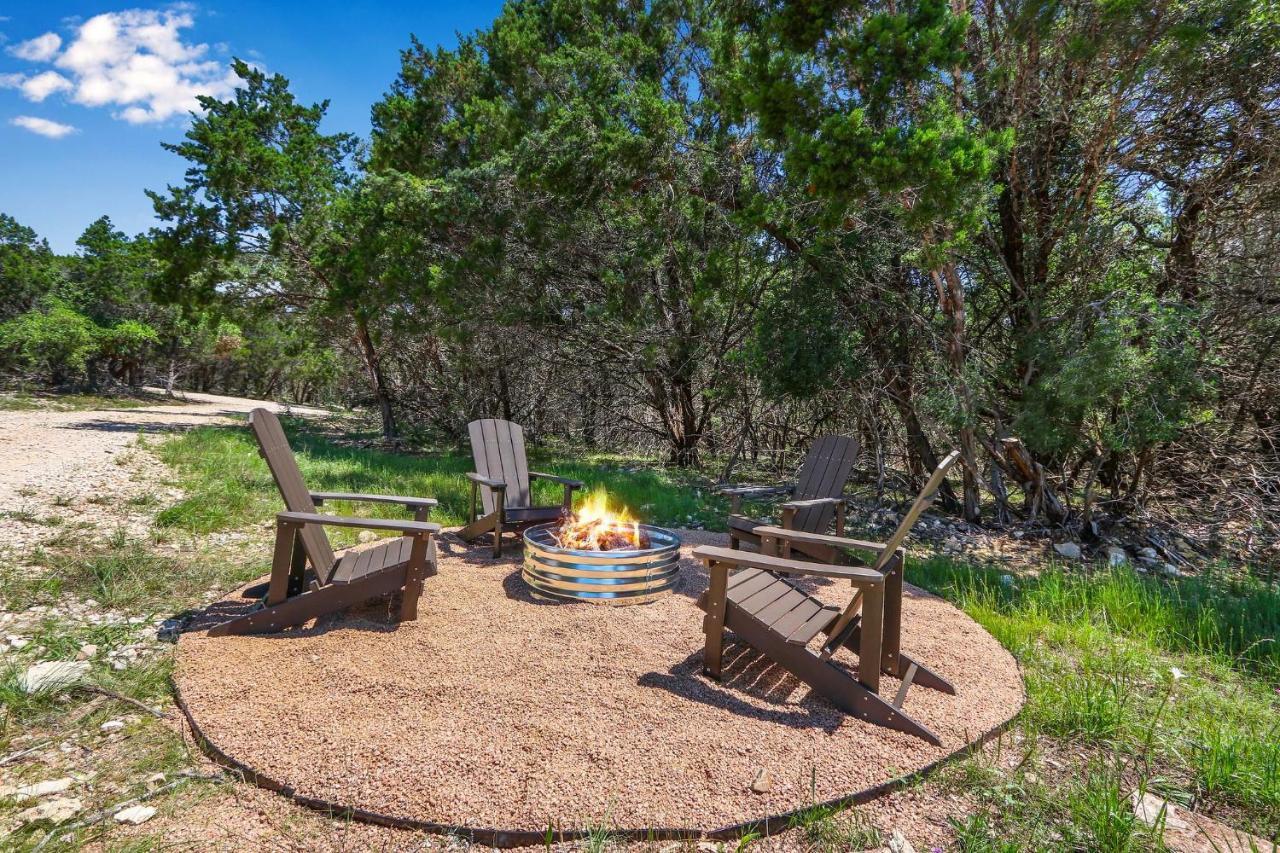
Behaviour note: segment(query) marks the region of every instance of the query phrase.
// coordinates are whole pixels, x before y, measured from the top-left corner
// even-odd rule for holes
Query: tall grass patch
[[[1280,627],[1276,593],[1260,584],[1200,578],[1154,579],[1123,567],[1084,573],[1051,566],[1037,576],[1015,578],[999,570],[934,557],[909,569],[911,580],[951,599],[984,625],[1021,659],[1027,681],[1028,701],[1022,720],[1029,737],[1059,737],[1112,757],[1111,773],[1122,763],[1133,778],[1151,777],[1151,787],[1164,796],[1209,808],[1223,807],[1251,831],[1270,837],[1280,825],[1280,658],[1273,639]],[[1071,819],[1078,823],[1094,813],[1100,821],[1107,814],[1106,791],[1075,791],[1079,812]],[[1128,827],[1117,824],[1095,826],[1092,842],[1127,849]],[[1103,780],[1086,778],[1083,784],[1099,787]],[[1091,767],[1091,777],[1104,772]]]
[[[190,431],[158,445],[156,453],[177,471],[187,497],[158,513],[157,525],[202,534],[269,520],[282,506],[268,469],[247,429],[208,427]],[[455,451],[402,454],[340,445],[302,427],[296,420],[284,420],[298,463],[309,487],[318,491],[342,491],[432,497],[440,501],[431,518],[447,526],[466,523],[471,493],[465,474],[474,468],[469,454]],[[609,456],[570,457],[553,451],[531,450],[530,467],[583,481],[587,490],[604,487],[618,506],[625,506],[643,520],[670,526],[723,524],[724,507],[709,495],[696,478],[654,467],[643,467]],[[333,503],[334,512],[379,517],[403,517],[402,507],[374,504],[348,505]],[[534,480],[532,487],[535,502],[559,504],[563,492],[558,484]]]

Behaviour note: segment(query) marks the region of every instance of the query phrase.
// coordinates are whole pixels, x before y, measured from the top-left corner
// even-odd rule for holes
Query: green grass
[[[806,842],[806,849],[819,853],[838,853],[879,848],[884,842],[880,832],[868,822],[856,808],[840,809],[824,806],[814,806],[799,813],[790,820],[790,828],[797,829]]]
[[[1029,696],[1013,736],[1001,741],[995,760],[981,754],[948,768],[939,782],[978,804],[973,813],[953,824],[957,848],[968,851],[1085,849],[1118,851],[1159,849],[1158,833],[1135,819],[1127,797],[1141,787],[1265,837],[1275,837],[1280,816],[1280,592],[1247,577],[1208,571],[1203,577],[1151,578],[1125,568],[1084,571],[1047,566],[1034,576],[1014,577],[1000,570],[938,557],[912,563],[908,579],[937,592],[965,609],[1020,659]],[[150,542],[119,534],[104,544],[71,536],[32,557],[45,568],[39,575],[0,566],[0,604],[13,611],[73,594],[124,612],[168,613],[196,604],[212,585],[227,587],[265,572],[270,549],[254,547],[236,554],[217,542],[203,544],[194,556],[169,556]],[[159,511],[155,539],[251,530],[250,544],[265,538],[281,502],[265,465],[244,428],[202,428],[155,444],[188,497]],[[433,517],[448,525],[465,521],[470,457],[457,451],[407,455],[346,446],[294,421],[286,423],[307,483],[314,489],[435,496],[442,504]],[[540,450],[530,464],[607,490],[648,522],[721,527],[728,506],[709,492],[704,479],[615,457]],[[15,680],[30,656],[18,655],[0,673],[0,744],[32,727],[56,730],[78,704],[20,693]],[[844,850],[884,843],[856,811],[814,810],[797,819],[795,830],[809,850]],[[63,626],[51,619],[31,637],[42,659],[70,659],[87,641],[107,649],[129,641],[129,626]],[[98,683],[147,702],[164,701],[168,661],[112,671],[99,656],[91,670]],[[184,761],[184,749],[147,722],[148,738],[130,766],[163,768]],[[333,511],[393,516],[404,512],[399,506],[336,506]],[[561,494],[554,484],[538,484],[534,497],[554,504]],[[602,827],[584,846],[609,848],[614,838]]]
[[[23,611],[37,604],[56,604],[66,596],[95,600],[105,608],[128,612],[167,615],[198,603],[202,595],[215,585],[227,588],[265,573],[270,557],[264,552],[259,559],[248,561],[229,559],[216,548],[204,548],[202,552],[183,559],[157,551],[147,542],[118,532],[104,543],[71,539],[59,543],[55,551],[52,546],[34,550],[27,558],[41,568],[40,572],[0,563],[0,607],[13,611]]]
[[[174,468],[188,497],[160,512],[157,524],[198,534],[230,529],[270,519],[280,508],[280,497],[247,429],[210,427],[194,430],[160,444],[155,451]],[[464,475],[473,468],[470,456],[456,451],[410,455],[341,446],[286,420],[286,426],[307,486],[318,491],[344,491],[435,497],[440,503],[431,518],[449,526],[466,523],[471,487]],[[572,457],[565,454],[533,451],[530,467],[583,481],[589,489],[603,486],[617,504],[626,506],[642,520],[674,527],[697,523],[713,528],[723,525],[727,507],[719,498],[708,498],[706,483],[693,476],[657,467],[637,467],[615,457],[601,455]],[[335,512],[389,517],[404,513],[402,507],[368,504],[352,506],[334,503]],[[562,488],[551,482],[533,481],[534,500],[554,504],[561,500]]]
[[[971,787],[980,788],[984,800],[993,808],[988,812],[977,812],[952,821],[956,849],[971,853],[1019,853],[1030,850],[1080,850],[1131,853],[1164,849],[1157,826],[1149,827],[1135,816],[1129,798],[1132,787],[1129,779],[1106,761],[1094,761],[1079,769],[1077,777],[1060,785],[1048,786],[1018,774],[1011,778],[992,773],[980,781],[970,780]]]
[[[180,402],[162,395],[139,391],[134,393],[113,395],[43,392],[38,394],[22,393],[0,393],[0,411],[28,411],[44,409],[58,411],[81,411],[105,409],[128,409],[162,405],[180,405]]]
[[[1228,583],[1204,578],[1148,579],[1128,569],[1112,569],[1086,575],[1054,567],[1010,583],[1000,571],[934,557],[911,568],[911,580],[954,600],[1020,658],[1027,684],[1028,703],[1020,722],[1028,739],[1071,744],[1103,758],[1077,773],[1068,788],[1044,796],[1061,809],[1054,824],[1065,837],[1072,828],[1091,839],[1091,849],[1131,849],[1122,838],[1142,835],[1114,800],[1142,782],[1165,798],[1227,813],[1235,825],[1268,837],[1280,826],[1280,661],[1274,640],[1280,630],[1280,602],[1275,591],[1255,583]],[[1043,823],[1045,808],[1004,807],[962,829],[978,839],[995,820],[1002,838],[1030,811]]]

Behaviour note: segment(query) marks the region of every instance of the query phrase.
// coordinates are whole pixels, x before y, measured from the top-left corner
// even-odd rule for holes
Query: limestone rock
[[[895,829],[892,833],[891,837],[888,843],[888,848],[891,853],[916,853],[913,846],[900,831]]]
[[[16,819],[20,824],[24,824],[42,821],[47,821],[55,824],[65,822],[83,809],[83,803],[77,798],[58,798],[45,801],[16,815]]]
[[[127,823],[133,825],[138,825],[144,823],[152,818],[156,813],[155,807],[140,805],[135,805],[121,810],[115,813],[114,820],[120,823]]]
[[[21,786],[0,788],[0,797],[12,797],[20,800],[35,799],[53,794],[65,792],[73,784],[73,780],[70,776],[57,779],[43,781]]]
[[[761,768],[757,772],[755,777],[751,785],[751,790],[755,793],[769,793],[773,788],[773,781],[772,776],[767,769]]]
[[[1061,556],[1068,559],[1077,560],[1081,559],[1083,555],[1080,545],[1073,542],[1065,542],[1063,543],[1055,543],[1053,546],[1054,550]]]

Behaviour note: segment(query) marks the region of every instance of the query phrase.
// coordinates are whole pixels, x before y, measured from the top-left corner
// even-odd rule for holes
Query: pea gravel
[[[495,562],[484,547],[468,548],[444,537],[438,575],[427,580],[416,623],[396,625],[387,600],[281,635],[210,639],[200,631],[184,634],[178,646],[175,683],[194,723],[221,752],[305,797],[385,815],[455,826],[520,831],[608,826],[618,831],[651,828],[718,829],[853,794],[931,764],[1012,719],[1024,702],[1024,687],[1015,660],[981,627],[943,600],[908,586],[904,609],[904,649],[957,684],[956,696],[913,686],[903,708],[940,735],[942,747],[845,716],[771,662],[729,638],[723,683],[702,677],[702,614],[693,602],[706,585],[706,573],[687,554],[692,545],[722,540],[714,534],[681,530],[685,545],[680,582],[673,594],[649,605],[544,604],[530,597],[519,578],[519,549]],[[817,597],[843,605],[850,594],[847,585],[819,581],[810,587]],[[234,595],[214,606],[220,620],[244,604]],[[880,693],[892,698],[900,685],[884,676]],[[838,658],[856,668],[857,658],[843,651]]]

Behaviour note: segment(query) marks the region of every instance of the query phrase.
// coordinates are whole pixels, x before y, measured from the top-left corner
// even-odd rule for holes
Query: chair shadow
[[[703,651],[696,651],[664,673],[650,672],[637,679],[637,685],[664,690],[683,699],[728,711],[736,715],[795,728],[818,729],[831,733],[840,727],[843,716],[823,698],[812,691],[796,705],[787,705],[788,698],[803,684],[789,672],[753,648],[729,635],[726,639],[721,680],[717,682],[700,673],[703,662]],[[760,707],[737,694],[744,694],[774,707]]]

